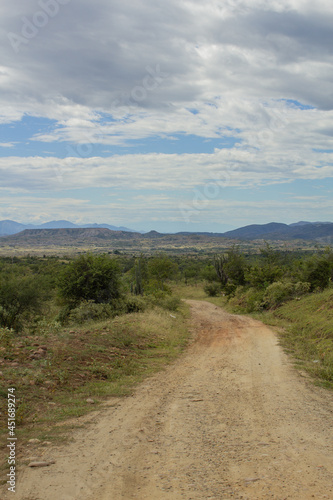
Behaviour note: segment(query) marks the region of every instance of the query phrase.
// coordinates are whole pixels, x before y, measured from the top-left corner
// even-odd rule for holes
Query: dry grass
[[[195,300],[201,300],[213,303],[215,305],[222,307],[224,307],[227,301],[225,297],[222,294],[216,297],[210,297],[205,293],[204,288],[204,282],[201,282],[197,284],[190,284],[186,285],[182,283],[173,286],[172,288],[173,294],[178,296],[184,299]]]
[[[31,438],[53,441],[63,434],[54,424],[58,422],[66,422],[69,418],[78,417],[90,411],[93,406],[85,401],[91,397],[95,402],[93,409],[108,398],[130,395],[135,386],[146,377],[163,368],[180,354],[186,345],[189,334],[186,322],[187,309],[184,304],[181,311],[171,313],[163,309],[156,307],[145,312],[129,314],[106,321],[82,325],[65,329],[51,330],[37,336],[13,335],[3,330],[0,342],[0,368],[1,372],[0,411],[6,418],[7,406],[7,387],[16,387],[17,408],[17,433],[21,447]],[[5,440],[8,435],[6,420],[1,427],[1,437]],[[45,355],[34,355],[33,352],[44,351]]]

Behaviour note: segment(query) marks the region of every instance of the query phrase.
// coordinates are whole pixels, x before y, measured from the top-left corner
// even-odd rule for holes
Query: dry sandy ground
[[[279,347],[274,333],[260,322],[245,317],[230,315],[208,302],[188,301],[192,309],[193,342],[182,357],[175,363],[140,386],[132,397],[110,402],[104,409],[90,417],[90,423],[86,428],[75,431],[74,441],[64,447],[47,449],[45,456],[55,459],[55,464],[45,468],[25,468],[20,471],[17,493],[3,496],[20,500],[55,500],[182,499],[290,499],[297,500],[333,498],[333,453],[332,430],[333,403],[330,392],[315,387],[295,372],[286,356]]]

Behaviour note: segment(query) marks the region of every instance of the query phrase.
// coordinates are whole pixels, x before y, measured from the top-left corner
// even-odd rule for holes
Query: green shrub
[[[310,292],[311,288],[311,284],[307,282],[298,282],[294,284],[295,290],[295,296],[298,297],[305,294]]]
[[[59,293],[60,297],[65,301],[69,302],[73,307],[82,301],[92,301],[96,303],[111,303],[120,297],[120,270],[116,261],[107,255],[95,255],[87,254],[79,257],[70,263],[62,273],[58,281]]]
[[[60,325],[64,325],[68,322],[69,316],[73,308],[73,307],[67,304],[68,305],[63,306],[58,314],[54,320],[60,323]]]
[[[141,312],[145,311],[148,307],[147,300],[146,300],[139,296],[131,296],[126,299],[125,303],[125,307],[126,313]]]
[[[263,308],[263,301],[264,291],[253,288],[251,288],[247,290],[246,295],[246,311],[248,312],[261,311]]]
[[[88,321],[101,321],[114,316],[115,312],[114,308],[109,304],[98,304],[91,300],[89,301],[85,301],[80,303],[80,305],[70,311],[68,315],[68,322],[81,324]]]
[[[284,273],[283,269],[279,265],[267,263],[260,263],[252,266],[246,275],[246,280],[252,287],[265,289],[268,285],[277,281],[281,279]]]
[[[197,277],[199,275],[200,278],[211,283],[212,282],[220,281],[219,280],[215,267],[211,264],[208,264],[210,265],[206,265],[203,269],[196,270],[198,269],[194,268],[194,273],[193,277]]]
[[[180,298],[176,296],[172,296],[167,293],[164,293],[160,291],[158,291],[149,297],[149,299],[152,305],[156,305],[163,308],[164,309],[172,311],[177,311],[181,304],[181,300]]]
[[[238,287],[235,292],[235,295],[229,300],[229,304],[234,308],[240,311],[245,312],[250,312],[261,311],[263,308],[263,299],[265,291],[260,289],[253,288]]]
[[[12,344],[14,336],[14,332],[13,330],[6,327],[0,327],[0,346],[3,347],[8,348],[12,347]]]
[[[43,284],[38,277],[30,276],[20,276],[12,274],[8,274],[0,278],[0,326],[11,328],[19,332],[23,327],[25,321],[27,321],[37,313],[41,311],[43,304],[46,299],[46,293],[44,289]]]
[[[263,300],[263,306],[266,308],[275,308],[290,299],[303,295],[309,291],[311,286],[310,283],[300,282],[294,283],[286,281],[280,281],[271,284],[267,288],[264,295]]]
[[[218,283],[210,282],[211,283],[207,283],[204,287],[204,290],[207,295],[211,297],[215,297],[219,295],[221,292],[221,288],[219,284]]]
[[[156,256],[149,260],[147,266],[149,281],[149,291],[159,290],[166,291],[169,289],[166,284],[166,281],[174,277],[178,271],[178,267],[176,263],[166,256],[162,254]]]
[[[292,297],[294,293],[294,283],[278,281],[268,286],[265,292],[263,299],[263,304],[265,308],[273,308],[278,306]]]
[[[326,259],[322,257],[315,256],[306,262],[303,279],[310,283],[311,287],[311,291],[318,289],[322,290],[329,286],[330,279],[331,275],[331,266],[330,262]]]
[[[174,311],[174,312],[178,310],[181,304],[181,300],[179,297],[171,296],[167,296],[159,302],[159,305],[163,308],[170,311]]]

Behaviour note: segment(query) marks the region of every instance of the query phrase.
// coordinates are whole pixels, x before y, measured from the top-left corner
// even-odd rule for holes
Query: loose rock
[[[30,467],[45,467],[50,465],[55,464],[55,461],[53,460],[49,460],[51,461],[44,461],[32,462],[27,465]]]

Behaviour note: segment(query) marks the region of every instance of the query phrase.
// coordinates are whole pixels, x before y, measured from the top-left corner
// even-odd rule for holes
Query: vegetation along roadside
[[[140,256],[85,253],[76,257],[0,257],[0,409],[3,420],[0,437],[6,439],[6,423],[7,387],[15,387],[17,399],[17,435],[22,446],[33,438],[42,442],[62,439],[67,425],[53,425],[82,415],[112,396],[124,396],[130,394],[136,384],[174,359],[185,347],[189,338],[187,323],[188,311],[181,298],[205,299],[239,314],[249,314],[276,327],[282,344],[294,357],[298,366],[312,375],[317,383],[333,388],[333,254],[330,248],[313,252],[273,250],[267,243],[260,251],[245,252],[235,247],[214,256],[201,254]]]
[[[287,352],[293,356],[296,366],[314,377],[315,382],[328,388],[333,388],[333,253],[330,247],[314,253],[289,252],[275,251],[267,243],[258,254],[245,254],[234,248],[222,255],[216,256],[214,261],[217,277],[208,281],[204,287],[207,299],[225,307],[232,312],[240,314],[248,314],[276,328],[281,343]]]
[[[186,321],[188,314],[187,308],[169,289],[167,281],[177,269],[174,263],[162,256],[157,256],[144,263],[139,259],[124,260],[106,255],[88,254],[72,259],[45,258],[1,259],[0,286],[0,399],[2,420],[1,437],[5,443],[7,435],[7,387],[14,387],[16,396],[16,434],[20,443],[20,449],[32,439],[38,439],[41,443],[58,441],[67,435],[69,419],[80,416],[98,406],[108,398],[129,395],[135,385],[173,360],[184,349],[189,337]],[[1,474],[4,482],[7,462],[3,455]]]

